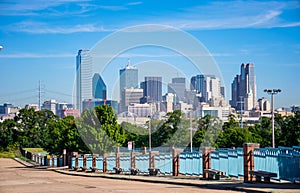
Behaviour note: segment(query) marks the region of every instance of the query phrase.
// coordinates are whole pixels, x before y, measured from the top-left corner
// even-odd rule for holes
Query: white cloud
[[[24,21],[25,22],[16,23],[10,26],[6,27],[6,30],[10,31],[21,32],[29,33],[34,34],[67,34],[81,32],[99,32],[114,31],[109,29],[105,29],[101,26],[98,26],[94,24],[79,24],[72,26],[59,26],[55,25],[51,26],[47,23],[40,22]]]
[[[66,58],[75,57],[75,55],[74,53],[56,54],[50,54],[34,53],[17,53],[15,54],[2,54],[1,53],[0,58]]]
[[[77,3],[79,6],[82,3],[92,1],[90,0],[49,0],[45,1],[37,0],[30,0],[26,1],[22,0],[14,0],[10,1],[4,1],[0,2],[0,15],[38,15],[38,11],[47,10],[51,12],[51,9],[58,6],[68,3]]]
[[[137,24],[152,23],[175,26],[185,30],[199,30],[222,29],[249,28],[262,28],[285,27],[290,27],[299,26],[299,22],[292,21],[284,19],[283,14],[286,11],[300,8],[300,3],[295,1],[227,1],[223,2],[211,2],[210,4],[203,6],[196,6],[175,11],[172,13],[168,12],[168,16],[159,15],[158,17],[144,18],[130,23]]]
[[[159,53],[151,54],[147,54],[129,53],[123,53],[125,54],[115,55],[97,55],[93,55],[93,58],[111,58],[115,57],[122,58],[139,58],[137,57],[144,58],[167,58],[182,57],[186,57],[178,53],[168,54]],[[189,58],[190,57],[194,56],[193,57],[197,56],[199,57],[206,56],[221,57],[225,57],[232,56],[232,54],[230,53],[212,53],[206,54],[198,53],[194,53],[192,54],[188,54]]]
[[[69,25],[54,23],[49,19],[48,23],[24,21],[8,26],[1,27],[8,31],[29,33],[36,34],[54,33],[67,34],[81,32],[93,32],[114,31],[129,26],[147,24],[158,24],[172,26],[185,30],[207,30],[226,29],[249,28],[256,28],[293,27],[300,26],[299,18],[293,18],[295,21],[283,17],[286,11],[300,9],[300,3],[296,1],[225,1],[209,2],[207,5],[173,9],[167,12],[159,12],[154,15],[147,11],[135,20],[122,20],[122,15],[120,11],[120,18],[112,18],[112,22],[106,18],[101,16],[97,23],[89,24],[75,24],[70,23]],[[8,1],[0,2],[0,15],[38,15],[42,13],[45,17],[48,15],[55,16],[59,16],[63,19],[69,16],[84,16],[97,18],[99,13],[99,9],[114,11],[126,10],[131,6],[142,4],[142,1],[131,2],[121,5],[100,5],[91,0],[49,0],[42,3],[38,0],[25,1],[21,0],[16,0],[12,2]],[[131,32],[151,32],[156,30],[149,25],[148,27],[136,29]],[[75,4],[76,8],[71,10],[67,8],[71,3]],[[57,6],[62,6],[63,4],[64,8],[58,10]],[[106,22],[110,23],[107,26]],[[130,27],[128,31],[132,30]],[[87,20],[83,20],[82,23]]]
[[[126,4],[128,5],[139,5],[143,3],[140,1],[136,1],[138,2],[132,2]]]

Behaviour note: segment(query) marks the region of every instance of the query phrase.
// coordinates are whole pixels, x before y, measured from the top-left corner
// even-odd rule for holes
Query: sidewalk
[[[160,175],[156,176],[136,175],[121,174],[107,173],[95,172],[91,173],[72,171],[63,167],[59,168],[39,167],[35,168],[52,170],[58,173],[66,175],[81,176],[97,178],[106,178],[118,180],[140,181],[142,182],[157,183],[174,184],[179,185],[200,187],[203,188],[217,190],[232,190],[246,192],[300,192],[300,184],[295,184],[288,182],[284,182],[272,181],[272,183],[244,183],[240,180],[229,180],[225,179],[217,180],[203,180],[199,177],[177,176]],[[18,160],[14,159],[27,167],[35,167],[22,160]]]
[[[132,180],[153,183],[162,183],[182,185],[189,186],[193,186],[205,188],[209,189],[232,190],[247,192],[300,192],[300,184],[294,184],[287,182],[258,183],[243,183],[243,181],[237,180],[203,180],[199,178],[185,177],[187,176],[178,177],[158,175],[158,176],[133,175],[123,174],[119,174],[97,173],[99,172],[92,173],[80,172],[65,170],[57,169],[59,170],[53,170],[59,173],[64,174],[78,176],[94,177],[107,178],[119,180]]]

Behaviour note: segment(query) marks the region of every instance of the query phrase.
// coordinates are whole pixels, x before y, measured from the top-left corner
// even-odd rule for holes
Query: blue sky
[[[134,25],[153,24],[169,25],[180,29],[192,35],[206,47],[214,58],[220,69],[226,90],[226,98],[230,100],[230,85],[235,75],[239,73],[241,63],[254,63],[257,82],[257,97],[270,97],[263,93],[264,88],[280,88],[284,91],[275,97],[277,107],[296,105],[300,105],[300,91],[297,79],[300,73],[300,1],[219,1],[169,0],[125,1],[61,0],[27,0],[1,0],[0,5],[0,45],[4,46],[0,54],[0,104],[7,102],[22,106],[27,103],[37,103],[37,95],[38,81],[41,80],[43,85],[43,96],[44,100],[53,98],[62,102],[71,102],[75,71],[76,56],[79,49],[90,49],[99,41],[117,30]],[[169,63],[186,62],[182,58],[178,60],[178,55],[167,50],[142,48],[144,49],[134,49],[122,54],[114,60],[116,75],[120,67],[126,65],[128,56],[133,64],[139,64],[145,61],[158,60]],[[107,85],[111,90],[113,80],[106,78]]]

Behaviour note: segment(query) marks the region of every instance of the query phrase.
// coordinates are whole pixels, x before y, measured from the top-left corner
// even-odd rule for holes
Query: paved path
[[[0,159],[0,192],[10,192],[8,193],[19,192],[29,193],[36,192],[42,193],[55,192],[64,192],[62,193],[70,192],[74,193],[79,192],[134,192],[141,192],[145,193],[150,192],[181,192],[179,193],[188,192],[226,192],[226,190],[210,189],[206,189],[202,187],[157,183],[151,183],[136,181],[123,180],[102,178],[103,177],[96,177],[92,178],[90,177],[66,175],[44,169],[28,168],[14,160],[10,159]]]

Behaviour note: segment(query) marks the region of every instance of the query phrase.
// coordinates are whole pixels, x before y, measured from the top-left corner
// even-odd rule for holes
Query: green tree
[[[174,145],[169,143],[167,144],[166,144],[173,136],[175,133],[180,127],[182,112],[179,110],[175,110],[172,112],[167,113],[166,118],[167,118],[166,122],[162,124],[162,126],[157,129],[158,130],[151,134],[152,144],[153,145],[151,146],[156,147],[164,145]]]
[[[44,149],[48,151],[48,152],[52,154],[61,155],[63,151],[63,149],[65,149],[69,152],[89,153],[89,149],[87,148],[85,144],[82,140],[80,135],[76,127],[74,117],[68,116],[70,117],[65,117],[64,119],[54,120],[49,121],[48,126],[49,129],[47,130],[48,134],[49,137],[47,139],[45,143]]]
[[[13,120],[6,120],[2,123],[0,123],[0,151],[5,150],[7,150],[7,148],[12,147],[17,141],[17,137],[18,133],[16,127],[15,128],[16,124]]]
[[[19,142],[22,147],[43,147],[45,142],[49,136],[47,136],[48,122],[51,120],[55,120],[59,118],[55,115],[54,115],[52,111],[46,110],[38,111],[38,112],[31,108],[32,109],[21,109],[18,114],[14,119],[15,122],[19,132],[18,139]]]
[[[299,146],[300,144],[300,111],[296,111],[294,116],[287,116],[282,119],[281,121],[278,116],[276,121],[280,124],[281,134],[279,141],[277,144],[283,146]]]

